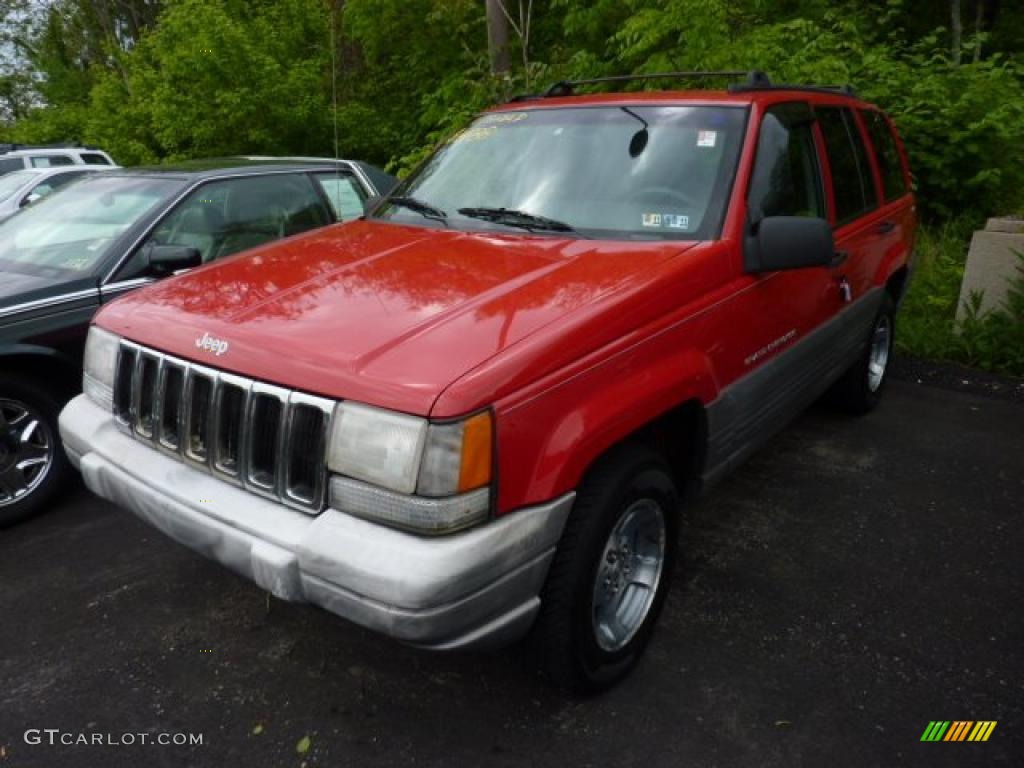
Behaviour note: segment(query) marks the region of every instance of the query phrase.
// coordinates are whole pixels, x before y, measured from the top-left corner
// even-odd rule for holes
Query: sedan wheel
[[[53,465],[56,447],[55,438],[42,415],[25,403],[10,399],[0,399],[0,508],[12,505],[22,500],[44,483]]]

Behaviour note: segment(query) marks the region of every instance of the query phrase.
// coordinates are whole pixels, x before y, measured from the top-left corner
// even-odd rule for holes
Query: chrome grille
[[[228,482],[302,510],[315,513],[323,510],[326,493],[326,447],[335,401],[285,389],[195,364],[122,341],[115,374],[114,415],[119,425],[136,438]]]

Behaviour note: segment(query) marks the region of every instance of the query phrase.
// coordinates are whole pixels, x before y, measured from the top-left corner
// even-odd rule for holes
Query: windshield
[[[29,182],[33,178],[39,175],[30,171],[17,171],[0,177],[0,202],[7,200]]]
[[[467,229],[516,227],[521,230],[557,232],[575,231],[586,237],[633,239],[709,239],[718,235],[736,165],[747,115],[746,108],[698,106],[640,106],[535,109],[486,114],[444,146],[395,192],[396,202],[379,208],[378,217],[404,223]]]
[[[63,188],[0,224],[0,266],[35,272],[57,270],[62,272],[85,273],[95,268],[106,255],[118,237],[139,221],[148,211],[183,187],[183,181],[168,179],[98,176]]]

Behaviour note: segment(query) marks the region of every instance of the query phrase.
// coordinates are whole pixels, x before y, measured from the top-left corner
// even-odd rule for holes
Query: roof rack
[[[837,93],[853,97],[858,96],[855,90],[850,84],[836,85],[819,85],[773,84],[770,83],[758,86],[753,86],[745,84],[733,84],[728,87],[729,93],[740,93],[756,91],[797,91],[817,93]]]
[[[0,155],[16,151],[29,150],[72,149],[98,150],[98,148],[93,146],[76,143],[26,144],[13,143],[0,143]]]
[[[773,84],[767,74],[758,70],[741,71],[737,70],[729,71],[703,71],[673,72],[627,75],[621,75],[575,80],[565,80],[554,83],[541,94],[524,94],[513,97],[510,102],[520,102],[573,95],[577,86],[607,83],[612,83],[660,79],[698,79],[711,77],[722,78],[745,78],[744,82],[728,84],[729,93],[775,90],[796,90],[800,91],[838,93],[850,96],[857,95],[851,85],[828,85],[824,86]]]
[[[729,71],[704,71],[672,72],[626,75],[618,75],[576,80],[563,80],[553,84],[539,97],[547,98],[573,95],[577,86],[607,83],[662,79],[698,79],[710,77],[719,77],[736,78],[745,76],[747,85],[770,85],[770,81],[763,72],[753,70],[748,72],[735,70]],[[517,97],[513,100],[528,100],[537,96]]]

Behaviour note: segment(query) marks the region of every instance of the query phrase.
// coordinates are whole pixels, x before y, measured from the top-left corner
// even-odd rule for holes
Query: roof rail
[[[509,102],[524,102],[556,97],[570,96],[574,94],[576,87],[586,85],[660,79],[698,79],[710,77],[723,78],[746,78],[743,82],[729,84],[727,88],[730,93],[738,93],[758,91],[787,90],[826,93],[838,93],[856,98],[856,92],[851,85],[797,85],[772,83],[767,74],[758,70],[743,71],[733,70],[731,71],[706,71],[672,72],[628,75],[620,75],[574,80],[565,80],[554,83],[541,94],[523,94],[512,97]]]
[[[855,90],[850,84],[836,85],[817,85],[775,84],[768,83],[763,85],[733,84],[728,87],[729,93],[740,93],[756,91],[771,91],[775,90],[798,91],[817,93],[837,93],[852,97],[858,96]]]
[[[746,77],[746,84],[750,86],[770,86],[770,81],[767,75],[757,70],[745,71],[731,70],[729,71],[703,71],[671,72],[625,75],[617,75],[575,80],[565,80],[554,83],[541,95],[527,95],[514,97],[513,101],[522,101],[540,98],[547,98],[573,95],[577,86],[607,83],[624,82],[659,79],[698,79],[710,77],[722,77],[731,78]]]
[[[30,150],[63,149],[78,149],[97,150],[98,148],[77,143],[28,144],[14,143],[0,143],[0,155],[15,151]]]

